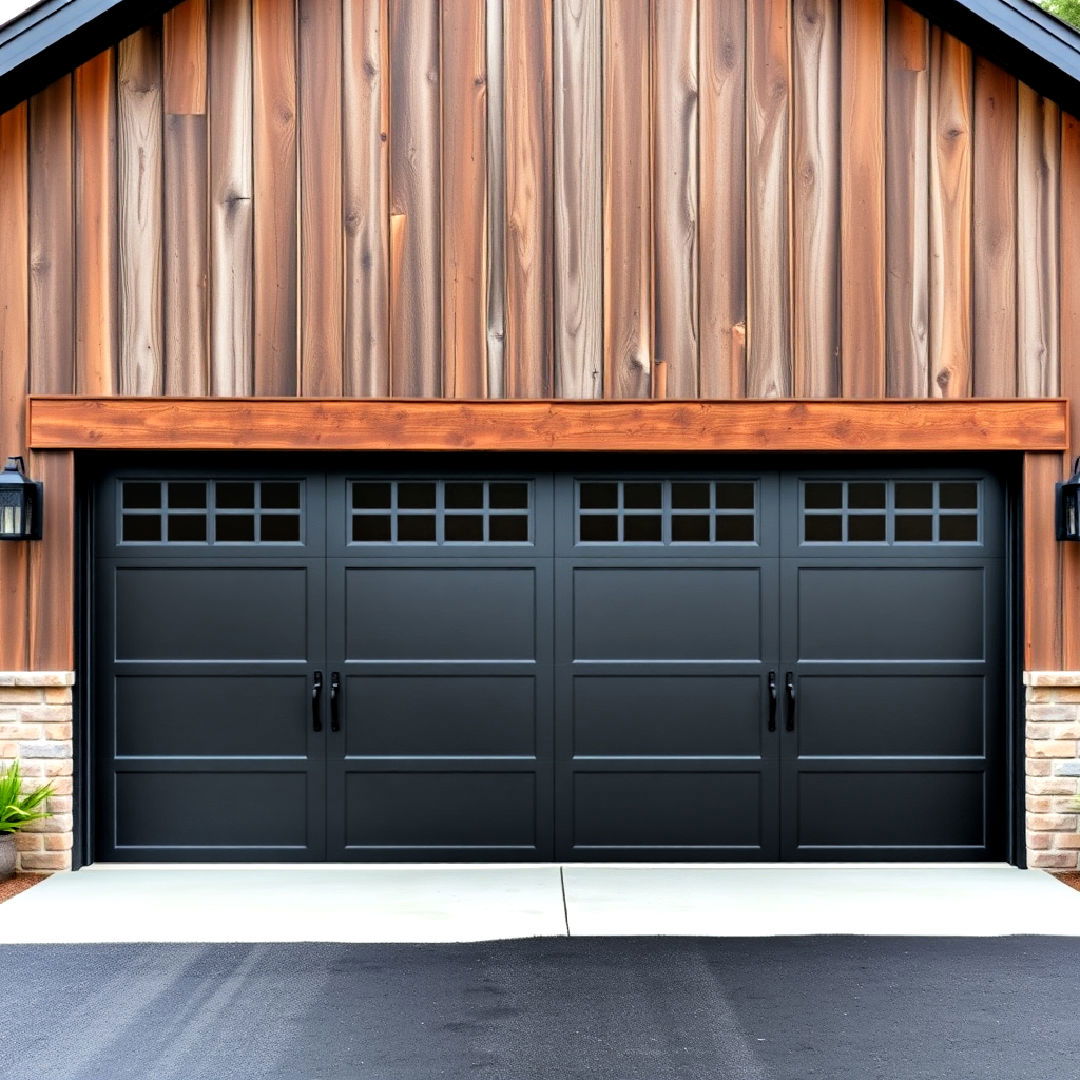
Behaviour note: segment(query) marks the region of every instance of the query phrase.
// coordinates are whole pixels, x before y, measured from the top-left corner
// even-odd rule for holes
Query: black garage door
[[[133,860],[756,859],[987,859],[1005,855],[1003,516],[1000,487],[990,474],[969,469],[733,471],[721,468],[510,470],[500,461],[438,474],[425,467],[289,471],[279,467],[116,469],[98,487],[96,554],[96,858]]]

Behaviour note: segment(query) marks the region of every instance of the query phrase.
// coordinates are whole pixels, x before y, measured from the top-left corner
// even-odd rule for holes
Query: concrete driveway
[[[538,937],[663,936],[754,937],[837,934],[965,937],[1046,934],[1080,936],[1080,895],[1040,871],[1022,871],[1006,866],[512,866],[335,866],[165,867],[102,865],[54,877],[0,905],[0,944],[124,942],[463,942]]]
[[[367,945],[290,944],[3,946],[0,960],[20,991],[8,996],[0,1039],[4,1076],[57,1080],[466,1080],[843,1080],[1049,1080],[1076,1076],[1076,1019],[1080,1005],[1080,940],[1055,938],[818,938],[718,939],[549,939],[456,945]]]

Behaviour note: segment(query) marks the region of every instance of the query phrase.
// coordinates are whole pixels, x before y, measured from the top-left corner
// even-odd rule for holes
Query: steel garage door
[[[802,472],[712,470],[513,472],[491,466],[437,475],[426,471],[117,470],[99,485],[96,545],[96,859],[348,860],[441,859],[984,859],[1004,856],[1003,511],[994,477],[970,469]]]

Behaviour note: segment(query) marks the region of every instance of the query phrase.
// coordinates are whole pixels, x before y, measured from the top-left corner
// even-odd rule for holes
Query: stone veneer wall
[[[73,843],[72,794],[73,790],[72,691],[75,675],[71,672],[0,672],[0,768],[18,757],[27,788],[51,781],[56,791],[46,803],[53,816],[33,824],[16,836],[20,870],[46,872],[70,869]]]
[[[1026,826],[1028,866],[1063,872],[1077,870],[1080,853],[1080,815],[1075,808],[1075,801],[1080,793],[1080,671],[1064,672],[1026,672],[1024,679],[1026,687]]]

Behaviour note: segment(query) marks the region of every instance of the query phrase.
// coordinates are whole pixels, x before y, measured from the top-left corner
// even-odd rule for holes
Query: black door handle
[[[776,720],[778,697],[776,677],[776,671],[768,671],[769,704],[768,732],[776,732]]]
[[[339,710],[339,701],[341,694],[341,686],[340,673],[332,671],[330,679],[330,706],[331,716],[330,731],[337,732],[341,730]]]
[[[792,732],[795,730],[796,718],[796,694],[793,673],[789,672],[786,675],[786,693],[788,701],[788,706],[786,724],[786,732]]]
[[[321,732],[322,728],[321,709],[321,698],[323,686],[323,675],[321,671],[315,671],[313,677],[311,702],[312,700],[312,730],[315,732]]]

